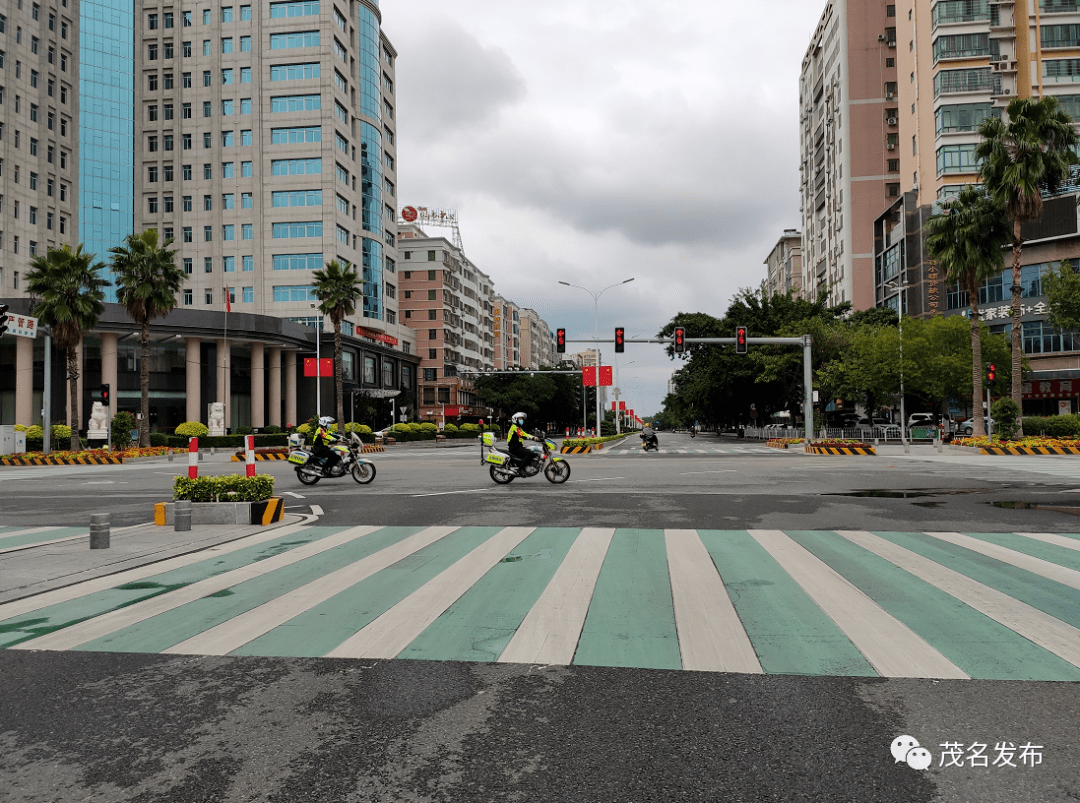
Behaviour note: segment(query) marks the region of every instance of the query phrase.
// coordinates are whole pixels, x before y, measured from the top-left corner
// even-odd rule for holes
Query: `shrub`
[[[137,423],[133,414],[127,411],[119,411],[113,416],[110,427],[114,446],[122,446],[131,442],[130,432],[137,429]]]
[[[426,433],[437,432],[437,426],[432,422],[424,422],[419,425],[421,431]]]
[[[273,493],[274,477],[267,474],[260,474],[250,478],[239,474],[232,475],[201,477],[193,479],[183,476],[177,476],[174,481],[174,500],[186,499],[195,502],[230,501],[261,501],[269,498]]]
[[[254,434],[254,428],[248,426],[237,427],[233,434],[244,436]]]
[[[26,432],[29,426],[20,424],[19,424],[14,425],[14,430],[17,431]]]
[[[451,433],[455,433],[458,431],[458,427],[452,423],[448,423],[444,425],[444,432]]]
[[[1072,438],[1080,436],[1080,416],[1071,413],[1070,415],[1040,416],[1029,416],[1022,419],[1025,435],[1035,435],[1044,434],[1049,437]],[[993,416],[996,422],[997,417]]]
[[[176,435],[188,437],[203,437],[208,435],[209,431],[208,427],[200,422],[194,421],[189,421],[177,426],[174,431]]]
[[[460,430],[463,431],[473,433],[477,433],[481,430],[478,424],[469,423],[461,424]]]
[[[308,435],[313,432],[313,428],[309,423],[305,423],[300,425],[296,428],[296,432],[301,434]]]
[[[262,428],[263,434],[280,434],[285,431],[279,426],[275,425],[270,425]]]
[[[72,432],[70,426],[63,424],[53,424],[50,429],[51,437],[54,442],[58,440],[70,440]]]
[[[991,417],[994,421],[998,433],[1003,439],[1011,440],[1020,427],[1020,406],[1010,398],[1004,397],[994,402],[991,407]]]
[[[25,430],[27,441],[33,440],[38,441],[43,441],[43,428],[38,425],[32,425]]]
[[[411,431],[411,426],[407,423],[400,423],[393,425],[392,430],[395,432],[407,432]]]

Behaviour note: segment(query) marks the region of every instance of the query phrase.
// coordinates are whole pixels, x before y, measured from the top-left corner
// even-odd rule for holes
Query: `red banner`
[[[357,334],[361,336],[376,340],[394,346],[398,345],[398,339],[381,332],[362,327],[356,327]]]
[[[596,377],[597,372],[595,367],[587,366],[583,368],[582,381],[583,386],[596,386],[597,382]]]
[[[453,406],[449,405],[445,405],[443,408],[443,413],[445,417],[458,417],[461,413],[460,406],[456,405]]]
[[[322,358],[317,361],[316,358],[304,358],[304,377],[314,377],[318,376],[325,377],[332,377],[334,374],[333,358]],[[315,368],[318,361],[319,369]]]
[[[626,403],[625,401],[620,401],[618,402],[619,406],[619,410],[621,411],[625,411],[627,410]]]
[[[602,386],[613,386],[613,371],[612,366],[600,366],[599,371],[599,384]]]

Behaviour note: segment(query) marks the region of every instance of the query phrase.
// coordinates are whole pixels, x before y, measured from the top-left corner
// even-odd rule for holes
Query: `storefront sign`
[[[995,320],[1009,320],[1012,316],[1012,308],[1010,303],[990,306],[980,307],[978,311],[981,320],[985,322]],[[1041,301],[1031,305],[1021,303],[1021,317],[1034,316],[1044,316],[1048,310],[1047,304]],[[965,309],[961,314],[966,317],[970,317],[970,309]]]
[[[1080,380],[1043,380],[1039,381],[1022,383],[1022,398],[1027,399],[1050,399],[1080,396]]]
[[[936,315],[941,314],[938,282],[939,276],[936,264],[930,263],[928,273],[928,304],[931,315]]]
[[[6,334],[36,339],[36,334],[38,327],[38,319],[33,317],[11,313],[9,311],[8,316]]]
[[[376,340],[395,347],[398,343],[398,339],[384,333],[379,332],[363,327],[356,327],[357,334],[362,337]]]

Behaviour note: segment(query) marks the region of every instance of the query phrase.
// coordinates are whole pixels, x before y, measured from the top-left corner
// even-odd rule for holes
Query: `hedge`
[[[583,446],[606,442],[620,439],[627,436],[627,432],[623,434],[599,437],[579,438],[568,438],[563,440],[562,445],[568,447]]]
[[[263,501],[273,495],[274,477],[268,474],[259,474],[253,477],[236,474],[219,476],[208,476],[192,479],[185,476],[177,476],[174,481],[173,500],[189,500],[193,502],[236,501]]]
[[[1046,416],[1027,416],[1022,419],[1024,434],[1029,436],[1044,434],[1049,437],[1059,437],[1068,438],[1080,436],[1080,415],[1074,414]]]

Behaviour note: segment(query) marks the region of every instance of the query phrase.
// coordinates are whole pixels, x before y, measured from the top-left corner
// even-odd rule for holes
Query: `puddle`
[[[1007,509],[1037,509],[1038,505],[1034,503],[1019,501],[1000,501],[988,503],[995,507]]]
[[[914,502],[913,505],[928,508],[936,508],[941,504],[938,502]]]
[[[879,489],[862,490],[847,492],[826,493],[822,495],[830,495],[867,498],[914,498],[930,496],[953,495],[986,493],[995,490],[1001,490],[1002,485],[995,488],[926,489],[887,490]]]

